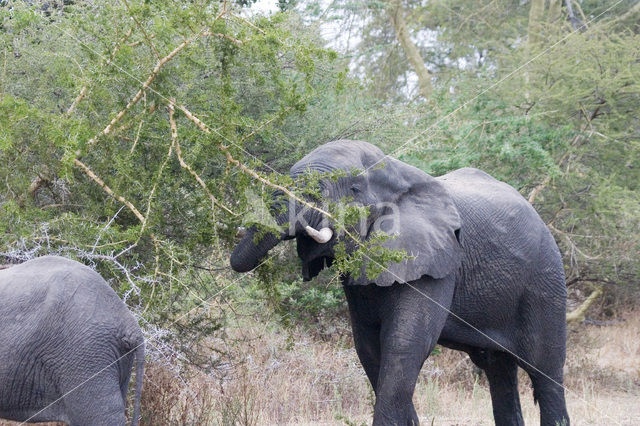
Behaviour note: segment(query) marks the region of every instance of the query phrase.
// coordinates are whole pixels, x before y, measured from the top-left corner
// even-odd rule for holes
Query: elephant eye
[[[360,193],[361,192],[359,188],[355,186],[353,186],[350,188],[353,193],[356,194]]]

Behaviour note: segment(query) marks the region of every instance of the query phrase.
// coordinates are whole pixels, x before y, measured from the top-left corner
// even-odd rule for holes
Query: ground
[[[212,410],[211,424],[370,424],[372,415],[373,395],[353,348],[346,323],[324,339],[306,337],[300,330],[289,336],[280,329],[264,325],[244,325],[243,332],[250,342],[243,349],[247,361],[243,366],[229,369],[226,377],[213,380],[201,376],[191,381],[191,389],[196,396],[188,399],[202,399],[201,406],[185,403],[198,417],[200,422],[207,423],[202,411]],[[602,326],[583,324],[571,328],[569,333],[566,378],[568,409],[574,425],[637,424],[640,411],[640,317],[639,312],[630,312],[617,320]],[[493,425],[490,397],[486,379],[476,373],[467,356],[459,352],[442,349],[425,363],[417,385],[414,400],[421,422],[428,425]],[[520,387],[523,414],[527,424],[539,424],[538,407],[534,405],[529,379],[521,370]],[[159,375],[160,366],[151,367],[149,382]],[[147,393],[144,398],[149,401],[151,394]],[[147,385],[147,392],[153,388]]]
[[[231,349],[246,361],[238,365],[223,367],[214,375],[182,373],[183,382],[159,363],[148,363],[143,401],[144,425],[219,424],[269,425],[274,424],[358,425],[371,423],[373,395],[351,343],[347,324],[338,324],[332,333],[312,338],[297,329],[289,333],[274,324],[246,323],[239,330],[245,343]],[[568,340],[568,358],[565,366],[568,408],[574,425],[637,424],[640,411],[640,312],[633,311],[606,325],[582,324],[571,328]],[[485,378],[477,374],[466,355],[453,351],[443,349],[429,359],[422,370],[413,399],[423,425],[493,425],[488,385]],[[538,408],[534,405],[529,380],[521,370],[520,389],[523,413],[526,424],[538,424]],[[0,422],[2,426],[12,424]]]

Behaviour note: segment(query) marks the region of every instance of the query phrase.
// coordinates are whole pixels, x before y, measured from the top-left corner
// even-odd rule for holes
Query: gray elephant
[[[532,380],[534,397],[540,408],[542,425],[570,424],[565,404],[563,383],[566,337],[565,322],[566,288],[561,256],[552,235],[531,205],[513,188],[476,169],[464,168],[436,178],[398,160],[384,155],[380,149],[366,142],[341,140],[325,144],[315,149],[292,167],[290,174],[298,182],[310,172],[347,171],[338,179],[321,180],[319,201],[335,201],[347,198],[370,209],[357,238],[367,240],[375,229],[395,235],[380,244],[390,249],[404,249],[409,256],[400,262],[391,264],[375,280],[343,274],[342,282],[348,303],[356,351],[376,395],[373,424],[419,424],[412,398],[420,369],[436,344],[466,352],[477,366],[484,370],[488,379],[496,425],[523,425],[517,385],[517,367],[523,368]],[[322,214],[301,204],[276,202],[274,210],[276,222],[289,228],[276,235],[251,227],[230,256],[232,268],[239,272],[250,271],[282,239],[296,238],[304,279],[309,280],[333,262],[336,242],[346,239]]]
[[[127,391],[135,356],[137,374],[134,411],[132,425],[138,424],[144,364],[144,339],[136,320],[110,286],[93,270],[75,261],[55,256],[44,256],[0,271],[0,418],[21,421],[62,421],[72,425],[124,425]]]

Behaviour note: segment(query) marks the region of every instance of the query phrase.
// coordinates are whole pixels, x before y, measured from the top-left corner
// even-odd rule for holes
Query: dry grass
[[[144,425],[231,425],[311,424],[322,425],[345,424],[358,425],[371,423],[373,395],[353,348],[349,334],[341,330],[328,340],[313,339],[302,332],[285,333],[280,328],[258,323],[244,323],[238,330],[246,343],[235,347],[233,355],[245,362],[227,369],[222,376],[183,373],[190,380],[184,381],[161,365],[148,363],[143,401]],[[625,320],[605,327],[582,325],[570,330],[566,376],[568,407],[574,425],[639,424],[640,413],[640,315],[632,311],[624,316]],[[466,355],[454,351],[445,350],[427,361],[418,380],[414,401],[423,424],[446,425],[493,425],[488,387],[484,377],[476,375]],[[521,371],[520,385],[523,414],[527,424],[538,424],[538,407],[534,405],[528,377]]]
[[[180,401],[164,421],[146,424],[348,424],[358,425],[371,423],[373,395],[347,334],[341,334],[330,341],[316,341],[300,332],[294,332],[292,336],[259,324],[243,324],[242,333],[257,338],[238,350],[247,362],[235,368],[223,379],[199,375],[190,381],[190,396],[183,386],[176,399]],[[640,316],[629,312],[624,321],[604,327],[581,325],[570,331],[566,377],[568,408],[574,425],[638,424],[640,417]],[[490,398],[486,379],[476,374],[466,355],[446,349],[426,362],[418,381],[414,401],[423,424],[446,425],[493,425]],[[534,405],[529,378],[521,370],[520,385],[523,414],[528,424],[539,424],[538,407]],[[150,393],[156,378],[155,371],[163,368],[156,366],[151,368],[146,389]]]

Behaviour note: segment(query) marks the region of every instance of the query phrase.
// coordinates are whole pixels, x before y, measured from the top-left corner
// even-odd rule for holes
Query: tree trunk
[[[542,38],[542,30],[543,26],[542,24],[545,8],[545,0],[532,0],[530,9],[528,27],[528,38],[529,52],[533,51],[532,47],[540,42]]]
[[[561,16],[561,6],[562,0],[549,0],[549,6],[547,18],[547,22],[551,24],[558,22]]]
[[[411,39],[407,28],[402,4],[402,0],[390,0],[390,6],[388,9],[389,18],[394,28],[396,36],[402,47],[414,71],[418,77],[420,95],[426,99],[430,97],[432,92],[431,77],[429,72],[416,46]]]
[[[573,10],[572,0],[565,0],[565,2],[567,9],[568,18],[574,31],[578,30],[582,31],[586,30],[586,28],[580,18],[578,18],[575,14]]]
[[[603,286],[598,286],[583,303],[574,310],[566,315],[566,321],[568,324],[575,323],[579,323],[584,321],[586,313],[588,309],[603,293]]]

